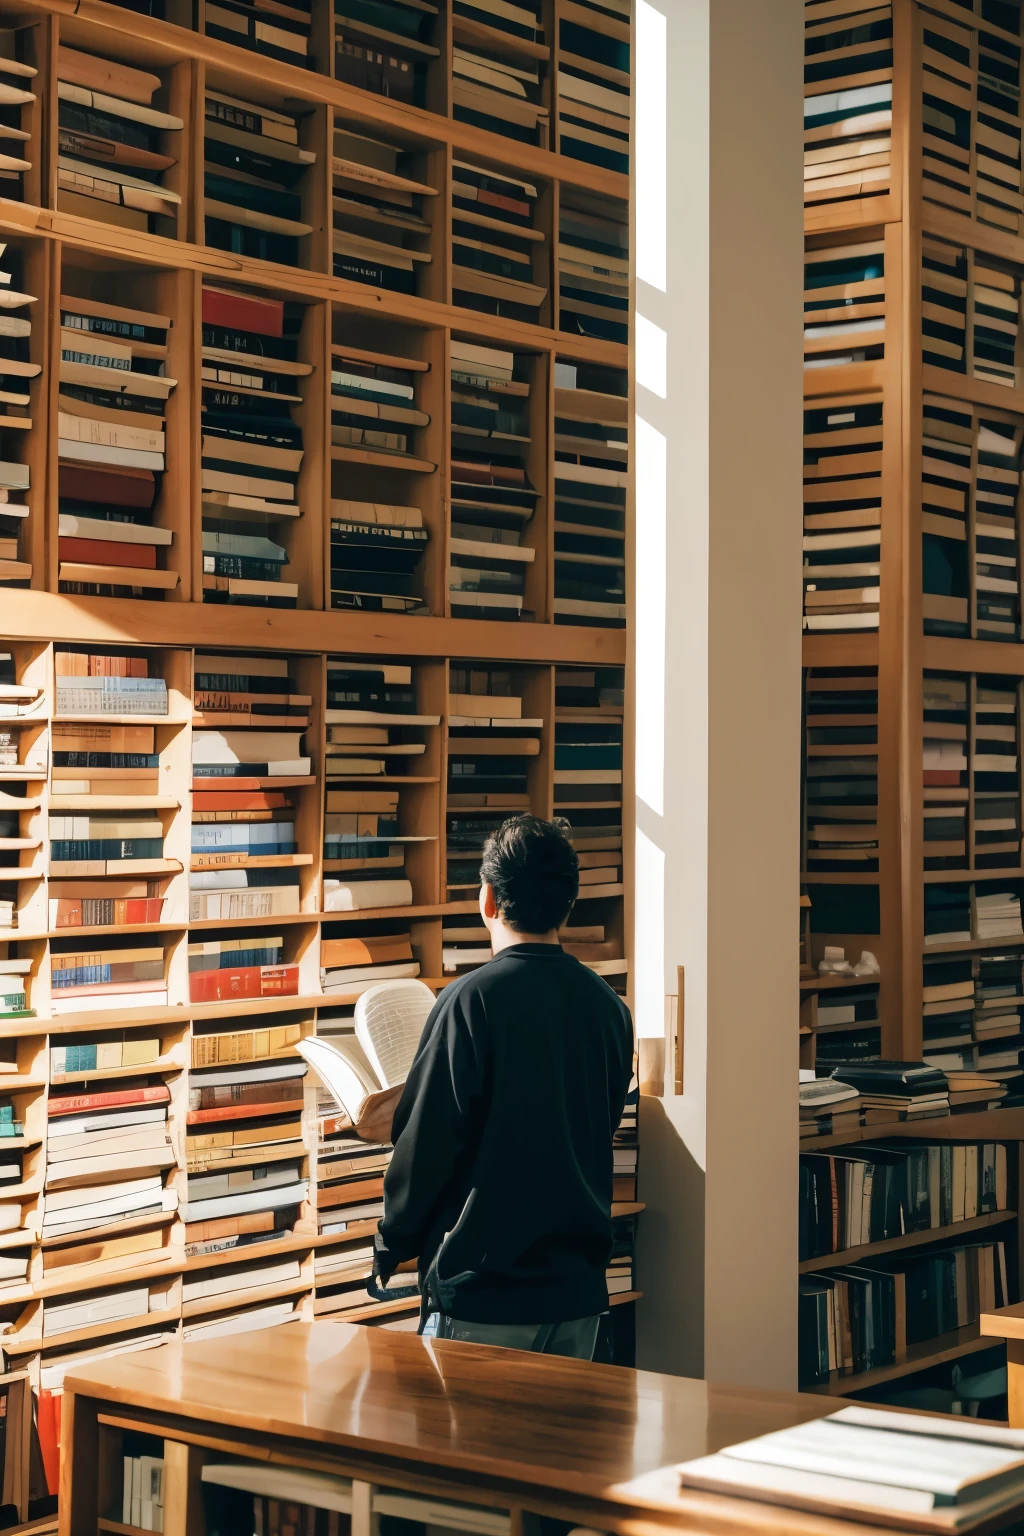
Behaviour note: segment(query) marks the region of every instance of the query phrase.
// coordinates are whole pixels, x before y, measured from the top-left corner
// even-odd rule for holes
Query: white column
[[[636,1012],[641,1035],[662,1034],[665,994],[676,991],[676,966],[686,967],[684,1092],[642,1104],[638,1265],[638,1365],[749,1385],[792,1388],[796,1382],[798,936],[800,727],[802,270],[802,6],[799,0],[637,0],[636,284]]]

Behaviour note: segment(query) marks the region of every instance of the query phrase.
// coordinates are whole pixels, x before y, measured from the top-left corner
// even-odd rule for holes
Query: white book
[[[291,1300],[258,1307],[242,1312],[219,1317],[207,1322],[189,1322],[184,1325],[182,1335],[184,1340],[225,1336],[252,1331],[298,1319],[299,1315]]]
[[[233,1292],[298,1281],[300,1277],[300,1268],[298,1260],[285,1260],[275,1264],[265,1264],[249,1268],[233,1266],[200,1279],[191,1280],[186,1276],[183,1282],[183,1301],[188,1302]]]
[[[249,1462],[227,1463],[205,1465],[200,1474],[203,1483],[243,1490],[256,1496],[298,1503],[314,1508],[350,1513],[352,1508],[352,1488],[350,1480],[328,1474]]]
[[[66,1137],[89,1137],[113,1134],[128,1128],[138,1129],[163,1123],[167,1118],[167,1104],[141,1106],[122,1110],[88,1112],[83,1114],[64,1116],[48,1123],[47,1132],[48,1147],[56,1140],[62,1140]],[[84,1139],[78,1145],[85,1145]]]
[[[263,1188],[250,1192],[243,1192],[219,1198],[190,1201],[182,1209],[182,1219],[187,1223],[236,1215],[251,1211],[273,1210],[300,1204],[307,1198],[308,1181],[302,1180],[282,1187]]]
[[[59,512],[58,535],[134,544],[148,544],[169,547],[173,540],[173,530],[141,524],[129,524],[82,516],[73,513]]]
[[[244,730],[195,730],[192,734],[192,759],[194,763],[239,764],[294,760],[302,757],[302,731]]]
[[[413,961],[359,968],[343,968],[331,970],[321,970],[321,979],[324,990],[336,989],[344,991],[349,984],[365,982],[370,985],[388,980],[419,977],[420,967],[418,962]]]
[[[349,911],[412,905],[413,897],[411,882],[405,879],[356,881],[348,882],[324,879],[324,911]]]

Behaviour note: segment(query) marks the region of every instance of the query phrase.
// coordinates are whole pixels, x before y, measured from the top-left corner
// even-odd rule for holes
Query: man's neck
[[[560,941],[557,929],[552,929],[542,934],[528,934],[515,931],[499,920],[490,927],[492,954],[496,956],[505,949],[526,944],[560,946]]]

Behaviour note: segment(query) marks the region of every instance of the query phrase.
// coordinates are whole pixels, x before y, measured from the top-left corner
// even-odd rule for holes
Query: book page
[[[434,1004],[434,996],[424,984],[412,981],[382,983],[364,993],[358,999],[355,1011],[356,1036],[383,1088],[388,1088],[403,1083],[407,1077],[427,1018]]]

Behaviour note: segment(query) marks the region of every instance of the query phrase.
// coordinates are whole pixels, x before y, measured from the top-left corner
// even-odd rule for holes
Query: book
[[[329,1092],[344,1109],[355,1128],[373,1112],[382,1094],[406,1080],[425,1023],[435,1000],[429,988],[419,981],[389,981],[361,994],[356,1004],[354,1037],[336,1037],[333,1041],[312,1036],[297,1043],[297,1049],[321,1079]]]
[[[823,1418],[731,1446],[716,1454],[682,1464],[678,1469],[682,1485],[813,1511],[840,1511],[854,1518],[894,1520],[905,1528],[932,1531],[968,1529],[1024,1503],[1024,1444],[1018,1431],[916,1414],[904,1415],[856,1405]]]

